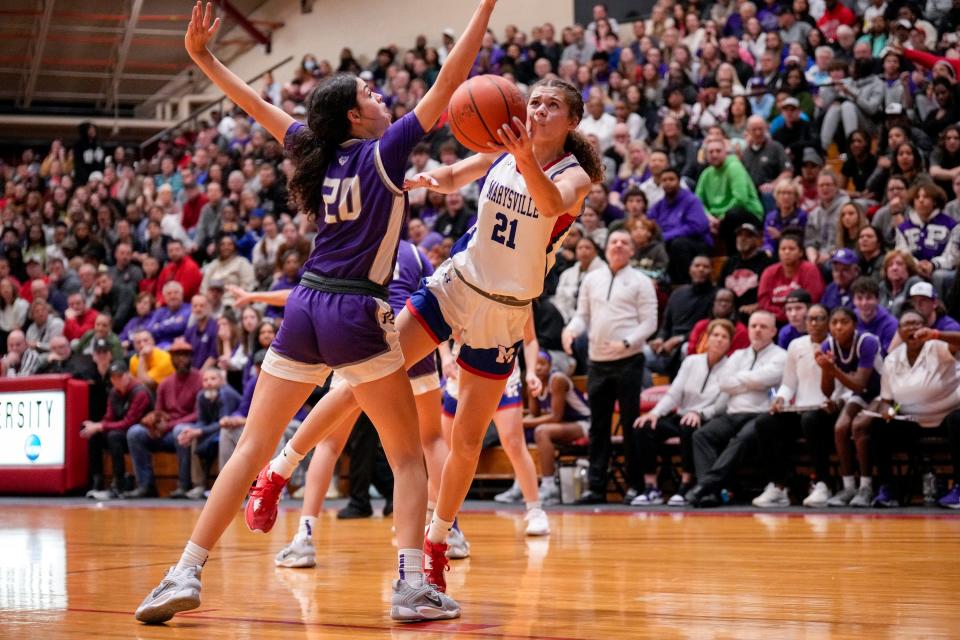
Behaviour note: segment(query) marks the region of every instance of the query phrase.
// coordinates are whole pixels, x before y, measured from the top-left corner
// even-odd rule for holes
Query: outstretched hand
[[[234,298],[234,305],[240,309],[253,301],[246,291],[235,285],[230,284],[226,285],[226,292]]]
[[[425,188],[435,190],[440,186],[437,180],[427,173],[418,173],[410,178],[404,180],[403,186],[403,190],[406,191],[419,188]]]
[[[193,8],[190,22],[184,38],[185,48],[191,56],[203,53],[208,48],[208,43],[212,40],[220,25],[220,18],[213,19],[214,10],[212,2],[207,2],[204,10],[201,0],[197,0]]]

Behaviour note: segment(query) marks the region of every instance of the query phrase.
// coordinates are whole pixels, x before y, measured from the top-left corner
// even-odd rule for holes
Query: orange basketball
[[[457,88],[452,97],[448,108],[449,118],[452,130],[457,140],[466,147],[476,152],[487,153],[492,150],[487,143],[492,143],[502,148],[494,132],[517,116],[522,122],[526,122],[526,103],[518,88],[512,83],[502,77],[494,75],[481,75],[469,79]]]

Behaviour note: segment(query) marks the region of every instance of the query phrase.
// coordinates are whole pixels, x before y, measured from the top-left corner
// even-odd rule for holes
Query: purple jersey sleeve
[[[284,136],[283,145],[285,151],[290,152],[292,150],[297,138],[306,127],[303,123],[297,122],[293,122],[290,126]]]
[[[421,265],[422,274],[421,278],[427,278],[433,274],[435,270],[432,264],[424,253],[418,248],[416,250],[419,254]]]
[[[877,356],[880,351],[880,343],[877,337],[870,333],[864,334],[860,342],[858,368],[865,369],[874,369]]]
[[[406,167],[410,153],[415,145],[423,139],[425,133],[415,114],[412,110],[390,126],[379,141],[379,151],[380,161],[387,175],[398,189],[402,186]]]

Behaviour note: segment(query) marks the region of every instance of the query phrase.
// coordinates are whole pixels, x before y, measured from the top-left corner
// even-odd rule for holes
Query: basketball
[[[492,150],[487,143],[492,143],[502,148],[494,132],[515,117],[526,122],[526,102],[517,87],[503,77],[491,75],[481,75],[469,79],[457,88],[452,97],[449,106],[449,118],[452,130],[457,140],[468,149],[480,153],[487,153]]]

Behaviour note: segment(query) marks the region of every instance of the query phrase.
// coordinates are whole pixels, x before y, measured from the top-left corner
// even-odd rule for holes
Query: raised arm
[[[286,133],[295,120],[281,109],[263,100],[257,91],[245,83],[217,59],[208,48],[208,44],[212,39],[220,25],[220,18],[213,19],[213,3],[208,2],[204,11],[201,0],[197,0],[184,39],[185,48],[190,56],[204,74],[209,79],[229,98],[263,127],[282,144]]]
[[[247,291],[234,285],[227,285],[227,292],[234,297],[235,306],[240,307],[253,303],[262,303],[271,306],[284,307],[287,300],[293,289],[289,289],[270,291]]]
[[[445,60],[435,83],[415,107],[414,112],[424,131],[430,131],[447,106],[453,93],[466,79],[480,48],[482,39],[487,29],[490,17],[496,5],[496,0],[481,0],[466,29]]]
[[[431,171],[419,173],[404,181],[403,190],[424,188],[444,194],[453,192],[485,175],[492,164],[502,154],[496,153],[472,155],[451,165],[439,167]]]

